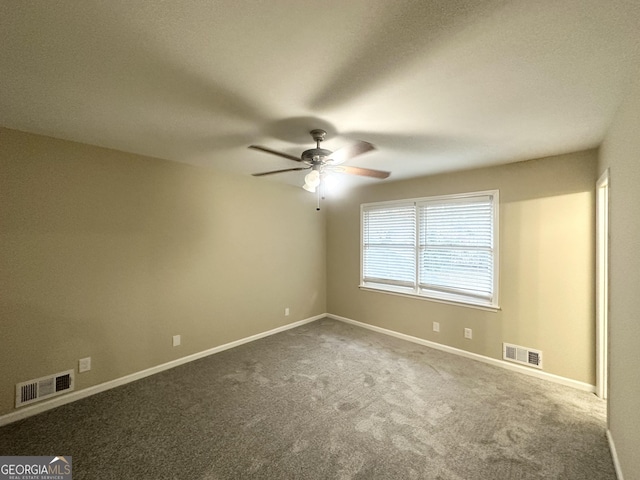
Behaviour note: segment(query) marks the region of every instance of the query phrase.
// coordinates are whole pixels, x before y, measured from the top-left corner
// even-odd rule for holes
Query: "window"
[[[490,191],[388,202],[365,204],[361,206],[361,287],[371,289],[423,297],[443,301],[497,309],[498,217],[498,190]]]

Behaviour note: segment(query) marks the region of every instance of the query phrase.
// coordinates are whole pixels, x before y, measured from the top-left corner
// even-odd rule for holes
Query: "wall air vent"
[[[44,377],[37,379],[19,383],[16,386],[16,408],[41,400],[53,397],[74,390],[74,371],[70,370],[64,372]]]
[[[530,366],[537,368],[542,369],[542,353],[541,351],[515,345],[503,343],[503,359],[517,363]]]

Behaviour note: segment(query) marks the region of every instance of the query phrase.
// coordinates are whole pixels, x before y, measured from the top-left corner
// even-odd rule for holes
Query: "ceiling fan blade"
[[[254,176],[262,176],[280,173],[294,171],[308,170],[312,167],[299,167],[297,168],[282,169],[280,170],[257,173],[251,174]]]
[[[356,175],[372,177],[382,179],[384,179],[390,176],[391,172],[363,168],[350,166],[338,166],[331,169],[333,171],[349,174]]]
[[[300,158],[281,152],[265,147],[256,145],[250,145],[248,148],[261,151],[275,155],[292,160],[297,162],[301,162],[302,160]]]
[[[373,145],[364,141],[360,141],[354,144],[340,149],[330,155],[329,162],[330,164],[337,165],[342,163],[354,157],[375,149]]]

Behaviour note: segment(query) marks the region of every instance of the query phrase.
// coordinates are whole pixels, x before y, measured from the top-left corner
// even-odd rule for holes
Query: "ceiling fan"
[[[390,172],[351,166],[344,166],[340,164],[354,157],[375,149],[373,145],[365,141],[361,141],[333,152],[329,150],[320,148],[320,143],[325,139],[326,131],[319,129],[313,129],[310,133],[317,146],[304,151],[300,158],[262,146],[250,145],[249,148],[278,156],[304,164],[305,166],[277,170],[253,174],[253,176],[262,176],[293,171],[311,170],[305,177],[304,189],[310,192],[318,193],[318,210],[322,187],[322,181],[327,173],[334,172],[371,177],[381,179],[389,178]]]

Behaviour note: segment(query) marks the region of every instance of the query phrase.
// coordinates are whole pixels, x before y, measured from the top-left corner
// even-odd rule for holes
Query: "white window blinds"
[[[491,301],[493,296],[493,208],[491,195],[475,197],[428,202],[418,204],[420,221],[419,284],[421,289],[456,293],[480,298]]]
[[[362,205],[362,286],[457,302],[497,307],[497,190],[470,194],[426,198]]]
[[[366,209],[363,213],[363,281],[381,284],[414,287],[416,271],[415,259],[416,233],[416,213],[414,203],[406,205],[401,205]]]

